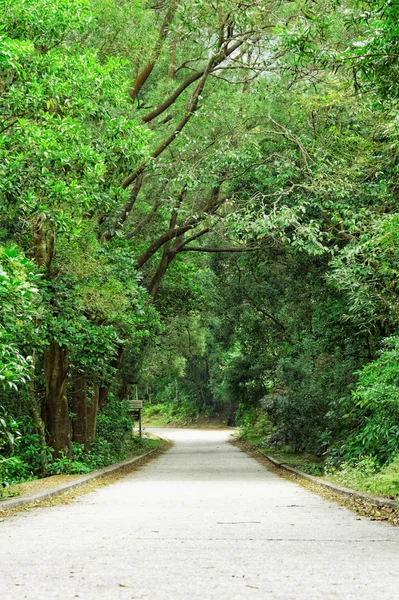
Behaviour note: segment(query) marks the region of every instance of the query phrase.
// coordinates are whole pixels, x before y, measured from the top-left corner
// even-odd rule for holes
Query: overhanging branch
[[[151,74],[160,55],[165,41],[168,35],[170,25],[173,19],[176,7],[176,3],[174,0],[167,11],[159,32],[158,38],[154,48],[148,61],[133,83],[129,92],[132,102],[136,99],[143,86]]]
[[[189,246],[185,246],[180,250],[181,252],[188,251],[202,252],[215,253],[222,253],[220,252],[233,253],[252,252],[260,249],[259,247],[241,248],[234,248],[236,247],[228,248],[213,248],[201,247]]]

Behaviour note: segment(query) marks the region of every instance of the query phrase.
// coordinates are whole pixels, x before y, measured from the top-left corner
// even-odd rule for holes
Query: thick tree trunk
[[[41,466],[40,470],[42,474],[45,474],[46,465],[45,464],[45,450],[47,445],[46,440],[46,435],[45,424],[41,416],[39,407],[36,401],[35,397],[30,405],[30,412],[35,432],[39,436],[40,442],[41,456],[40,458]]]
[[[87,448],[89,448],[91,443],[95,441],[96,437],[96,430],[97,418],[99,406],[99,387],[94,385],[94,391],[92,397],[88,400],[87,405],[87,413],[86,411],[87,419],[87,438],[86,436],[87,444]]]
[[[98,407],[100,411],[106,404],[108,399],[108,394],[110,390],[110,386],[95,386],[95,392],[98,396]]]
[[[68,358],[67,349],[59,345],[53,341],[44,353],[44,371],[46,384],[45,407],[44,419],[47,431],[49,444],[53,447],[55,456],[58,457],[63,451],[69,457],[71,449],[71,425],[69,415],[66,387],[66,378],[68,366]]]
[[[45,470],[45,451],[46,445],[45,424],[42,418],[40,408],[40,403],[38,400],[36,390],[36,372],[37,354],[36,350],[33,350],[32,357],[32,362],[31,375],[29,387],[30,400],[29,403],[29,410],[31,415],[35,433],[39,436],[41,448],[41,473],[44,474]]]
[[[70,397],[71,401],[71,408],[74,415],[72,422],[72,437],[73,441],[84,445],[85,449],[87,449],[87,379],[85,373],[74,373],[72,376],[72,392]]]

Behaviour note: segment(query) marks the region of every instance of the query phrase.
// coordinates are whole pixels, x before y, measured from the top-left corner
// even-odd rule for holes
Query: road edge
[[[170,446],[165,439],[165,445],[160,448],[155,448],[147,452],[142,454],[91,472],[80,476],[73,481],[64,483],[52,488],[24,496],[4,500],[0,500],[0,517],[3,512],[11,511],[15,509],[21,509],[28,506],[30,507],[37,505],[43,501],[65,493],[78,488],[95,479],[100,479],[112,473],[114,473],[145,459],[149,458],[155,453],[162,453],[170,448]]]
[[[279,461],[269,454],[266,455],[253,445],[243,440],[235,438],[229,441],[230,443],[256,460],[277,476],[282,477],[300,485],[306,489],[330,501],[340,505],[358,514],[358,515],[380,521],[388,521],[391,525],[399,526],[399,505],[394,501],[386,498],[376,497],[348,488],[341,487],[330,482],[322,481],[315,477]]]
[[[276,467],[283,470],[294,474],[299,477],[311,482],[316,485],[318,485],[331,490],[337,493],[347,495],[370,503],[376,506],[385,506],[397,510],[399,507],[395,501],[382,497],[376,497],[366,493],[360,492],[351,488],[343,487],[320,479],[295,468],[288,464],[279,461],[271,455],[266,454],[262,455]]]

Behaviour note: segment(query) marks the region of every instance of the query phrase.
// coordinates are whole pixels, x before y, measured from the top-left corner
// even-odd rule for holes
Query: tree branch
[[[208,76],[212,69],[214,57],[211,57],[203,74],[192,93],[185,113],[173,132],[165,139],[151,155],[151,158],[155,159],[171,144],[187,124],[198,107],[198,102],[205,85]],[[144,171],[149,161],[146,160],[139,164],[133,172],[122,182],[121,186],[124,190],[131,185]]]
[[[183,241],[179,246],[177,250],[177,252],[181,252],[182,250],[186,245],[199,238],[211,231],[209,227],[198,232],[186,240]]]
[[[176,238],[172,248],[170,248],[170,240],[165,243],[163,249],[162,256],[158,266],[153,275],[150,282],[147,287],[147,290],[154,300],[163,278],[165,275],[171,263],[174,259],[177,253],[177,249],[179,246],[179,240],[181,236],[176,237]],[[184,188],[178,198],[175,206],[172,212],[169,229],[175,228],[177,222],[178,212],[184,197],[185,189]]]
[[[117,229],[121,227],[126,220],[132,209],[137,199],[139,193],[141,189],[143,183],[144,173],[142,172],[137,178],[131,192],[129,200],[124,206],[115,223],[113,229],[102,233],[100,237],[100,241],[109,240],[114,236]]]
[[[160,104],[153,110],[142,118],[143,122],[147,123],[149,122],[161,114],[170,107],[185,90],[193,83],[203,76],[207,67],[203,69],[195,72],[184,80],[168,98],[164,102]],[[244,40],[238,40],[227,49],[218,55],[214,55],[214,63],[212,70],[221,63],[244,43]]]
[[[287,328],[284,324],[271,314],[266,311],[262,308],[257,305],[254,301],[253,298],[244,294],[244,296],[247,301],[252,307],[264,316],[271,320],[281,329],[285,332],[287,333]]]
[[[160,201],[156,201],[151,210],[138,224],[133,231],[130,232],[125,235],[125,240],[129,240],[133,238],[151,221],[153,217],[156,213],[160,205]]]
[[[156,239],[140,256],[137,260],[137,268],[141,268],[162,246],[171,240],[181,237],[187,232],[195,228],[205,218],[207,214],[213,214],[217,209],[225,200],[224,198],[220,199],[220,184],[213,186],[210,197],[204,208],[202,216],[194,218],[190,217],[184,225],[176,227],[178,209],[182,202],[186,191],[186,187],[183,188],[177,200],[174,212],[170,220],[169,229]],[[176,255],[179,248],[184,245],[179,241],[172,250]]]
[[[159,32],[158,38],[150,57],[144,68],[143,68],[134,81],[129,92],[132,102],[134,102],[147,79],[151,74],[160,55],[165,41],[169,32],[169,27],[173,19],[176,6],[176,2],[173,1],[171,5],[167,11]]]
[[[228,253],[243,252],[248,252],[255,251],[260,249],[259,247],[249,248],[218,248],[196,247],[189,247],[191,246],[185,247],[185,246],[180,250],[181,252],[186,251],[204,252],[211,253],[219,253],[224,252]]]
[[[177,237],[182,235],[188,231],[194,228],[199,224],[199,220],[195,220],[191,219],[189,223],[183,226],[177,227],[173,229],[170,229],[160,236],[148,247],[146,251],[142,253],[138,259],[136,264],[138,269],[142,267],[165,243]]]

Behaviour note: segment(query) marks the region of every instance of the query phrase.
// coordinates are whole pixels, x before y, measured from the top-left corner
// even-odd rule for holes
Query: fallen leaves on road
[[[269,461],[259,450],[255,449],[249,444],[240,440],[235,439],[229,442],[242,450],[262,464],[270,471],[282,478],[292,481],[328,500],[355,512],[362,517],[366,517],[372,520],[384,521],[399,527],[399,508],[395,509],[390,507],[379,506],[377,511],[376,506],[371,502],[334,491],[302,478],[301,477],[278,468]]]
[[[138,470],[149,462],[153,460],[173,446],[173,443],[168,441],[160,448],[139,460],[129,465],[124,466],[116,471],[106,474],[98,478],[93,479],[75,488],[68,490],[50,498],[19,507],[9,510],[0,510],[1,521],[6,517],[12,516],[18,513],[28,511],[35,508],[45,508],[72,503],[75,499],[98,489],[112,484],[116,482],[120,479]],[[64,480],[68,481],[75,476],[55,476],[56,482],[51,476],[52,484],[57,483],[58,484]],[[44,484],[43,488],[51,488],[51,484]]]

